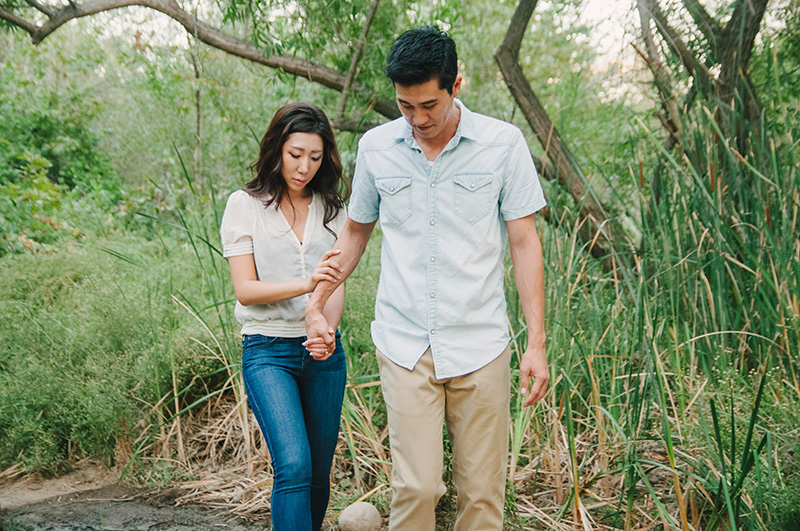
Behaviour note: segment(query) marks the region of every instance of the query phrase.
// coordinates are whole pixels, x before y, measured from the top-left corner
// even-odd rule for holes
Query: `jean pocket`
[[[462,173],[454,176],[454,210],[457,215],[469,223],[474,224],[488,214],[491,209],[492,201],[492,188],[493,177],[492,173]]]
[[[242,344],[245,351],[250,348],[267,347],[281,339],[280,337],[267,336],[259,334],[247,334],[242,336]]]
[[[411,199],[411,176],[392,176],[377,179],[375,183],[380,195],[381,207],[380,205],[381,219],[381,223],[391,225],[400,225],[410,217],[412,204]]]

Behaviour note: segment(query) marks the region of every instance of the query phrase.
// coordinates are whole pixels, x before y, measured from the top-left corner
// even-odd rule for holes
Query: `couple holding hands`
[[[517,127],[470,111],[457,98],[462,85],[454,40],[434,26],[407,30],[391,45],[385,73],[393,83],[402,117],[368,131],[360,141],[348,210],[340,191],[342,168],[330,122],[320,108],[304,103],[287,104],[276,113],[262,141],[250,183],[229,197],[221,228],[224,255],[228,258],[237,300],[235,316],[242,325],[243,348],[242,367],[248,399],[268,445],[274,472],[271,515],[274,531],[321,529],[330,494],[330,470],[337,441],[347,367],[337,328],[344,306],[344,281],[356,267],[378,218],[382,228],[381,272],[371,333],[377,352],[382,392],[387,408],[393,473],[390,530],[434,531],[436,503],[444,493],[442,426],[445,422],[453,448],[452,467],[457,496],[456,531],[502,529],[508,442],[511,356],[503,285],[505,248],[508,242],[521,303],[528,326],[528,344],[520,362],[520,384],[527,407],[543,397],[549,380],[545,344],[542,252],[533,217],[546,203],[525,139]]]

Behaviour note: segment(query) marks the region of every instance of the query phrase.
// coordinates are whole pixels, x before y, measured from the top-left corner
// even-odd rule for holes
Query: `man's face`
[[[452,88],[452,94],[445,89],[440,89],[438,79],[435,78],[421,84],[406,86],[395,84],[396,96],[398,107],[408,123],[412,126],[414,137],[419,140],[434,140],[440,135],[452,135],[455,131],[450,127],[458,123],[458,114],[454,104],[454,100],[460,89],[462,78],[458,76]]]

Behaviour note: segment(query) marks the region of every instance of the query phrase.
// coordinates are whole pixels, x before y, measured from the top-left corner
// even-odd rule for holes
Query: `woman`
[[[346,375],[345,357],[338,334],[333,353],[317,347],[314,355],[305,348],[304,306],[318,281],[333,280],[341,271],[330,250],[347,217],[340,191],[341,163],[329,121],[321,110],[306,103],[293,103],[278,109],[262,141],[258,158],[250,168],[255,178],[242,190],[234,192],[228,200],[221,227],[224,255],[228,260],[237,300],[235,316],[243,326],[243,376],[248,398],[268,446],[274,473],[271,514],[274,531],[320,530],[329,500],[329,476],[338,433]],[[340,288],[324,307],[327,321],[335,329],[342,315],[345,294]]]

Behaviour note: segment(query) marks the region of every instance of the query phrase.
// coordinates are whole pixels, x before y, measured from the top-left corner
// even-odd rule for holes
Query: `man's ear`
[[[452,87],[452,95],[453,97],[457,97],[460,91],[463,79],[461,75],[459,74],[456,78]]]

